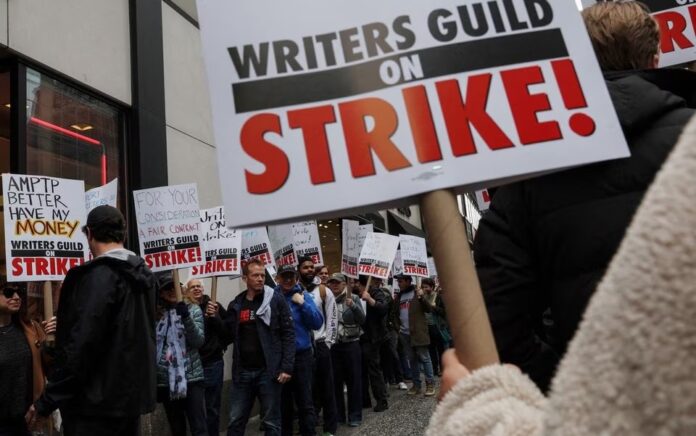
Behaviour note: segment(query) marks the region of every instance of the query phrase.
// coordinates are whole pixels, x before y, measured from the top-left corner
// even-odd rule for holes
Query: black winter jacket
[[[387,321],[389,309],[389,303],[384,293],[381,288],[376,287],[369,290],[369,294],[375,301],[374,307],[367,303],[366,312],[366,319],[363,326],[364,332],[364,340],[373,343],[381,342],[387,339]]]
[[[605,76],[610,95],[631,151],[632,157],[589,165],[501,187],[495,193],[490,208],[481,221],[474,245],[475,261],[501,360],[518,365],[543,389],[547,389],[559,360],[573,336],[588,302],[616,250],[646,190],[673,147],[696,106],[696,74],[685,70],[651,70],[609,73]]]
[[[156,280],[141,258],[126,250],[118,250],[69,270],[61,289],[57,316],[58,322],[56,337],[56,359],[43,394],[36,402],[37,413],[45,416],[60,406],[61,413],[88,417],[134,417],[154,410],[156,400],[155,329],[155,304]]]
[[[282,372],[292,375],[294,367],[295,353],[295,329],[291,311],[283,295],[269,287],[265,287],[264,293],[271,292],[270,306],[271,314],[270,325],[266,325],[259,315],[256,319],[259,340],[262,348],[268,373],[271,378],[275,380]],[[235,342],[238,338],[239,327],[238,318],[241,311],[242,303],[248,291],[244,291],[236,296],[234,300],[229,304],[225,321],[228,329],[232,334],[232,341]],[[233,353],[232,378],[234,382],[238,382],[241,371],[239,346],[234,346]]]
[[[204,295],[199,306],[204,316],[204,321],[205,341],[202,347],[198,350],[202,363],[204,367],[212,363],[222,360],[224,352],[229,344],[232,342],[232,332],[229,331],[223,320],[227,318],[227,311],[218,303],[216,303],[218,307],[218,314],[214,317],[209,317],[205,316],[208,304],[211,300],[208,295]]]

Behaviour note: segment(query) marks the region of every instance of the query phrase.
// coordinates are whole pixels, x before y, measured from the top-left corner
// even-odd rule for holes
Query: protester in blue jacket
[[[312,331],[320,328],[323,324],[323,318],[320,311],[316,306],[312,295],[304,290],[297,282],[297,271],[292,265],[284,265],[279,268],[278,274],[280,284],[275,290],[282,292],[290,308],[295,328],[295,338],[296,352],[292,379],[282,389],[282,435],[292,436],[293,432],[293,397],[295,402],[299,419],[300,434],[304,436],[314,436],[316,419],[313,403],[312,388],[313,373]],[[304,261],[300,258],[300,264]]]

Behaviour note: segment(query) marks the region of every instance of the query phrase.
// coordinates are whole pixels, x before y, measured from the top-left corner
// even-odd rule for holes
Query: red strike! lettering
[[[688,49],[694,47],[694,43],[688,39],[685,33],[688,25],[686,17],[675,11],[666,11],[655,14],[654,17],[658,23],[660,28],[660,50],[664,53],[673,53],[676,49],[675,45],[680,49]],[[691,6],[687,8],[689,15],[692,29],[696,29],[696,6]]]
[[[200,251],[200,247],[190,248],[179,250],[154,253],[145,255],[144,259],[149,268],[156,268],[197,262],[201,259]]]
[[[287,112],[289,128],[301,130],[309,171],[309,179],[313,185],[332,183],[336,180],[326,127],[340,121],[351,173],[354,179],[376,175],[375,156],[387,171],[391,172],[410,167],[411,163],[392,139],[399,122],[396,109],[387,101],[372,96],[334,105],[324,105]],[[488,73],[470,75],[466,80],[466,90],[463,96],[460,86],[461,80],[449,79],[435,82],[439,108],[442,112],[452,154],[457,157],[475,154],[482,145],[493,151],[504,150],[515,146],[511,138],[488,111],[488,103],[494,76]],[[501,71],[500,77],[514,122],[519,143],[524,146],[559,140],[562,136],[559,120],[539,121],[538,114],[552,110],[547,93],[530,91],[530,86],[552,82],[538,65]],[[267,134],[272,133],[283,139],[280,117],[274,114],[262,113],[250,117],[243,125],[240,138],[243,150],[251,157],[266,167],[261,174],[245,171],[248,193],[261,195],[271,193],[281,189],[288,179],[290,170],[288,157],[280,147],[268,141]],[[401,90],[417,159],[420,164],[440,161],[444,158],[433,117],[433,109],[424,85],[415,85]],[[553,76],[563,99],[565,109],[571,111],[586,108],[587,104],[572,61],[568,59],[552,60]],[[591,136],[595,131],[595,124],[591,117],[575,111],[568,119],[570,130],[580,136]],[[474,129],[483,142],[477,144]]]
[[[74,267],[83,264],[85,259],[79,258],[37,258],[18,257],[12,259],[12,273],[15,277],[24,275],[31,276],[65,276],[69,270]]]
[[[223,259],[221,260],[208,261],[202,266],[196,266],[192,267],[192,275],[196,275],[209,274],[221,272],[231,272],[235,271],[237,264],[237,259]]]

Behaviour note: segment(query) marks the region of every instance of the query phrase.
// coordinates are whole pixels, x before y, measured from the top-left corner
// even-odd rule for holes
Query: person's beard
[[[312,284],[316,275],[314,274],[310,274],[304,275],[306,274],[300,274],[300,277],[303,284],[308,285]]]

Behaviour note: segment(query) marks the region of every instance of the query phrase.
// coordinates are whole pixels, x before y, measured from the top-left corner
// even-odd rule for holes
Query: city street
[[[407,395],[406,392],[390,388],[389,410],[381,413],[376,413],[369,409],[363,409],[363,422],[360,427],[352,428],[345,426],[339,426],[337,435],[382,436],[416,436],[423,435],[436,404],[436,397],[412,396]],[[250,422],[246,433],[251,436],[261,436],[264,434],[258,431],[259,424],[258,417],[254,417]],[[317,427],[317,434],[321,434],[321,427]]]

